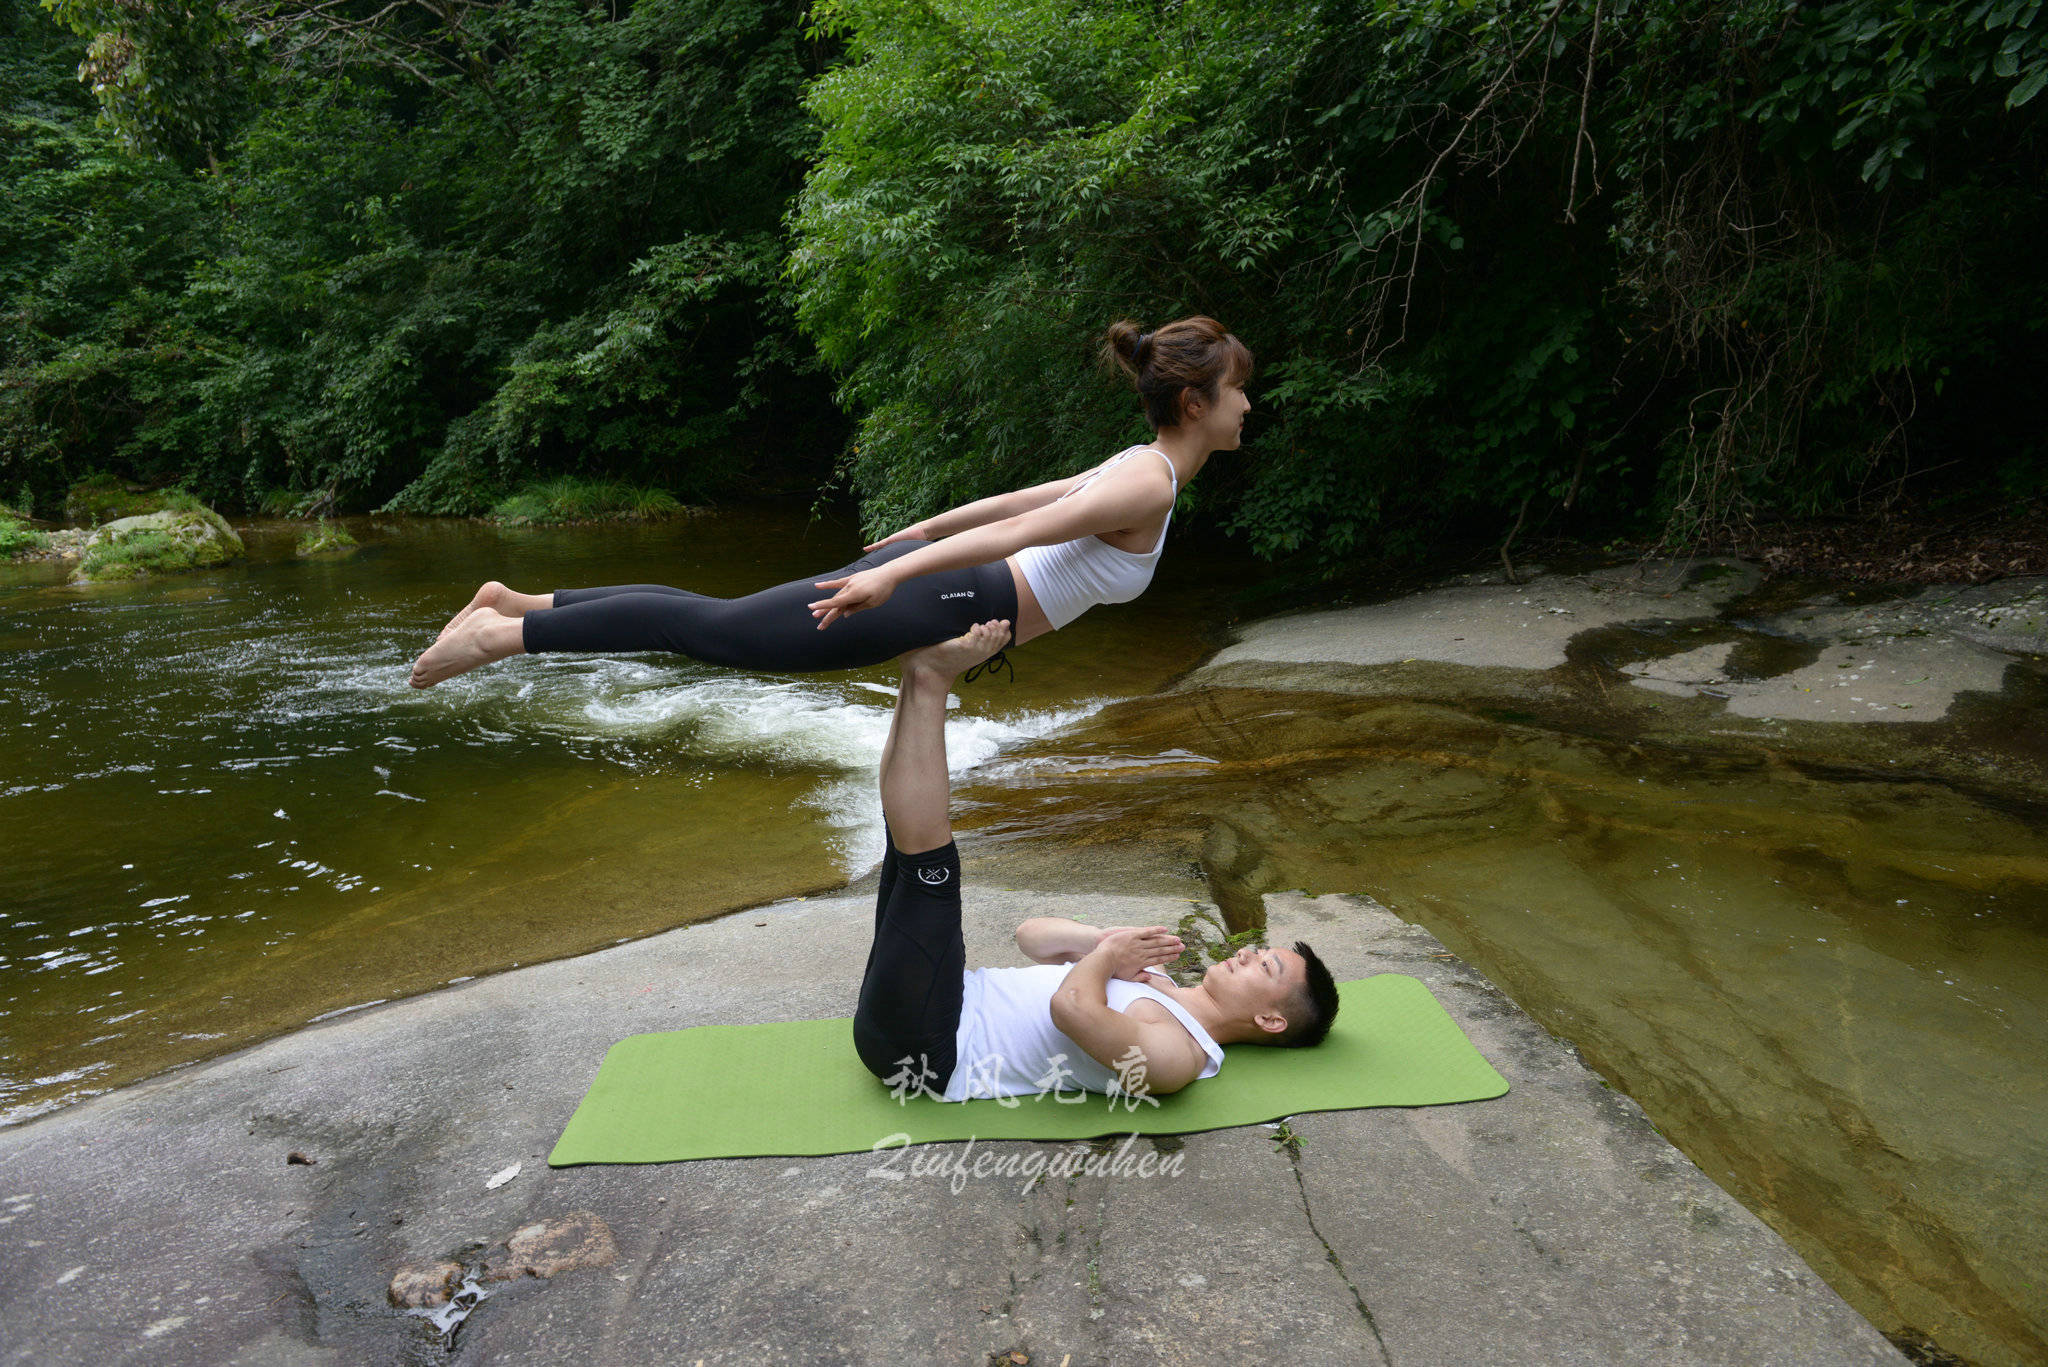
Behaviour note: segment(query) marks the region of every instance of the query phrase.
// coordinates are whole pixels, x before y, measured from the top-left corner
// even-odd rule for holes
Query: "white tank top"
[[[1052,627],[1062,628],[1095,604],[1132,601],[1148,587],[1164,547],[1172,507],[1155,546],[1147,553],[1126,552],[1092,535],[1048,546],[1028,546],[1015,553],[1015,560]],[[1119,453],[1060,499],[1070,497],[1135,453],[1149,450],[1167,464],[1176,499],[1179,485],[1169,458],[1155,448],[1137,445]]]
[[[1035,965],[1030,967],[977,969],[965,973],[962,1015],[956,1034],[957,1063],[943,1093],[946,1102],[1052,1092],[1071,1096],[1083,1090],[1115,1096],[1123,1091],[1116,1070],[1103,1066],[1053,1024],[1050,1003],[1073,965]],[[1223,1060],[1223,1049],[1177,1001],[1155,987],[1114,978],[1107,985],[1106,999],[1111,1008],[1120,1011],[1139,998],[1159,1002],[1186,1028],[1208,1057],[1199,1078],[1215,1076]]]

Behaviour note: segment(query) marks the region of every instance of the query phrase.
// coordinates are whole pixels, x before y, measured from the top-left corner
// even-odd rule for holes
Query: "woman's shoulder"
[[[1130,465],[1133,469],[1168,475],[1178,482],[1171,459],[1156,447],[1148,444],[1140,444],[1125,447],[1083,475],[1101,474],[1115,467]]]

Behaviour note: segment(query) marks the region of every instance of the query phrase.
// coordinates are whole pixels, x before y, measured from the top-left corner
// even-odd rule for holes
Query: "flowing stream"
[[[420,692],[407,686],[409,662],[486,578],[540,589],[593,583],[668,582],[731,595],[833,567],[860,554],[856,528],[771,514],[726,513],[651,526],[516,531],[466,523],[354,519],[362,550],[340,561],[295,558],[295,524],[246,527],[249,563],[200,575],[89,589],[63,585],[54,566],[0,567],[0,1008],[0,1123],[15,1123],[102,1090],[336,1013],[527,962],[576,953],[748,905],[835,887],[879,858],[881,834],[873,781],[894,692],[889,668],[827,676],[747,676],[667,657],[526,656]],[[1192,610],[1102,612],[1019,657],[1017,681],[983,679],[948,728],[952,760],[963,769],[1081,717],[1105,699],[1147,692],[1196,661],[1203,648]]]

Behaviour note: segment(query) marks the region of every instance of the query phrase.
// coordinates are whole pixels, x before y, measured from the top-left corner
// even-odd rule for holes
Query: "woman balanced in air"
[[[669,651],[714,665],[761,671],[831,671],[869,666],[961,634],[977,623],[999,618],[1014,623],[1011,644],[1021,644],[1067,624],[1096,603],[1130,601],[1145,590],[1160,556],[1176,496],[1215,451],[1237,449],[1249,403],[1243,388],[1254,362],[1246,347],[1212,318],[1191,316],[1144,334],[1130,321],[1111,327],[1105,352],[1133,381],[1156,437],[1075,476],[976,501],[915,524],[865,548],[864,557],[840,569],[730,600],[660,586],[634,585],[524,595],[496,582],[486,583],[413,665],[410,683],[422,689],[491,662],[522,653]]]

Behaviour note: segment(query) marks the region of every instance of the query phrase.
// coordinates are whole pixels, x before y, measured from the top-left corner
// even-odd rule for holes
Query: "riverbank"
[[[876,1178],[871,1155],[548,1170],[544,1157],[612,1040],[645,1029],[842,1014],[856,990],[870,908],[860,892],[776,905],[583,957],[522,970],[329,1022],[0,1133],[12,1258],[0,1291],[0,1331],[17,1361],[289,1364],[421,1361],[804,1362],[1368,1362],[1880,1364],[1904,1360],[1775,1236],[1659,1138],[1636,1109],[1427,935],[1362,900],[1273,898],[1268,915],[1275,936],[1311,938],[1341,978],[1395,970],[1422,978],[1514,1088],[1505,1099],[1465,1106],[1302,1115],[1289,1123],[1293,1146],[1261,1126],[1163,1141],[1183,1162],[1174,1179],[1081,1175],[1024,1189],[1012,1179]],[[497,1284],[441,1356],[437,1331],[389,1303],[391,1278],[419,1263],[505,1261],[508,1235],[586,1213],[605,1226],[592,1264]],[[1014,962],[1007,934],[1024,915],[1047,913],[1174,921],[1191,909],[1183,899],[1085,897],[993,888],[970,860],[968,950],[973,962]],[[1047,1145],[982,1145],[997,1159]]]

